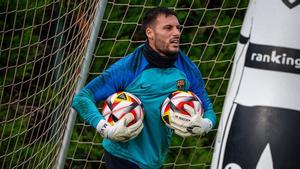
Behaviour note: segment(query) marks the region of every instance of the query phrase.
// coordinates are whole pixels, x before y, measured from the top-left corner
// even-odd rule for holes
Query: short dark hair
[[[145,32],[147,27],[148,27],[155,22],[158,16],[163,14],[164,15],[167,17],[173,15],[177,17],[176,13],[174,13],[176,12],[167,8],[161,7],[156,7],[158,8],[153,8],[146,12],[146,13],[143,18],[142,23],[142,29],[145,34]]]

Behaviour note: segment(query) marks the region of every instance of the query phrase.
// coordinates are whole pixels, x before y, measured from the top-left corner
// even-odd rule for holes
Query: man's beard
[[[172,50],[174,51],[168,49],[168,46],[167,46],[162,49],[161,50],[160,46],[157,46],[158,51],[161,53],[162,53],[167,56],[173,56],[177,54],[179,50],[180,49],[176,50]]]

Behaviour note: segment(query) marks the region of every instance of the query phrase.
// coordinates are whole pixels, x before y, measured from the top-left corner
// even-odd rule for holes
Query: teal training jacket
[[[117,142],[107,139],[103,139],[103,146],[105,150],[118,157],[123,158],[135,163],[140,167],[144,169],[155,169],[162,166],[168,150],[172,134],[172,130],[167,127],[161,120],[160,111],[161,105],[168,95],[176,90],[184,88],[184,90],[194,92],[201,100],[205,111],[204,116],[212,121],[214,127],[216,123],[216,116],[209,98],[205,89],[201,73],[191,60],[180,51],[178,58],[174,64],[174,67],[166,68],[158,68],[150,66],[142,53],[143,44],[135,50],[135,51],[116,62],[100,75],[87,84],[73,99],[73,108],[80,114],[82,118],[95,128],[100,120],[104,118],[98,110],[96,103],[105,99],[114,93],[120,91],[125,91],[133,94],[141,100],[144,108],[144,127],[141,133],[135,138],[127,142]],[[178,86],[184,80],[184,85]]]

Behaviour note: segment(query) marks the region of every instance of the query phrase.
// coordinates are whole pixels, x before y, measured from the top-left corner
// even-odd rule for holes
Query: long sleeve
[[[104,118],[98,110],[96,103],[90,91],[89,90],[84,88],[85,89],[80,90],[80,92],[74,96],[72,107],[78,112],[83,119],[95,128],[97,128],[96,127],[100,120]]]
[[[96,127],[100,120],[104,118],[101,113],[96,106],[97,102],[104,100],[114,93],[123,90],[126,83],[122,77],[125,76],[120,76],[121,72],[119,71],[124,70],[122,66],[122,60],[121,62],[117,62],[108,69],[88,83],[84,88],[80,90],[78,94],[76,94],[73,100],[73,107],[80,115],[83,119],[91,125],[96,128]],[[123,71],[122,74],[127,74],[126,71]]]
[[[202,80],[202,76],[200,72],[199,73],[198,78],[196,75],[196,78],[192,84],[191,87],[191,91],[193,91],[199,98],[202,102],[202,104],[204,108],[205,112],[204,113],[204,118],[207,118],[212,121],[213,127],[216,125],[216,114],[213,109],[213,104],[212,104],[208,95],[205,88],[204,81]]]
[[[204,114],[204,118],[207,118],[212,121],[213,127],[216,125],[217,118],[216,120],[216,114],[213,109],[213,104],[212,104],[205,88],[205,86],[203,78],[201,73],[196,65],[190,61],[188,57],[181,52],[180,53],[181,57],[180,58],[181,60],[180,65],[178,62],[177,65],[181,70],[185,72],[186,75],[190,82],[190,85],[189,90],[193,92],[198,96],[202,103],[202,105],[205,111]]]
[[[126,56],[112,65],[106,70],[101,74],[88,83],[84,88],[79,91],[79,93],[74,96],[72,107],[78,112],[83,119],[91,125],[96,128],[100,120],[104,118],[101,113],[97,107],[97,103],[104,100],[114,93],[124,90],[129,83],[134,79],[136,71],[135,68],[136,67],[135,63],[139,63],[136,58],[140,50],[139,48],[132,54]]]

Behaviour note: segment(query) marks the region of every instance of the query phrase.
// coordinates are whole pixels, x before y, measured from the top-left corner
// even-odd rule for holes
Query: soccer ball
[[[184,110],[184,105],[186,104],[192,107],[196,111],[201,113],[201,117],[203,114],[204,110],[202,107],[202,103],[200,100],[193,92],[189,91],[176,91],[172,93],[166,98],[161,107],[161,114],[162,120],[169,128],[173,128],[171,124],[173,115],[175,112],[179,113],[183,115],[190,116],[190,114]]]
[[[130,122],[127,126],[134,124],[137,120],[142,119],[143,121],[144,113],[144,112],[141,101],[135,96],[133,94],[126,92],[122,91],[113,94],[106,99],[102,107],[102,113],[105,119],[112,125],[113,125],[125,115],[125,114],[130,113],[134,116],[134,120]]]

